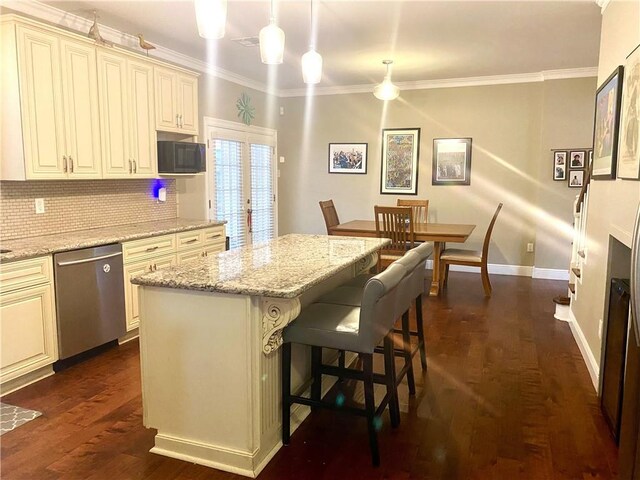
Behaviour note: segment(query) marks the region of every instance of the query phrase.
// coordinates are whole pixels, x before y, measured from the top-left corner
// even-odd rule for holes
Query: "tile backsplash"
[[[177,218],[176,184],[174,178],[160,181],[167,191],[167,199],[165,203],[158,202],[153,194],[154,187],[158,186],[158,180],[148,179],[138,180],[91,180],[69,181],[30,181],[22,182],[4,181],[0,182],[0,240],[28,237],[106,226]],[[38,197],[44,199],[45,213],[35,214],[35,201]]]

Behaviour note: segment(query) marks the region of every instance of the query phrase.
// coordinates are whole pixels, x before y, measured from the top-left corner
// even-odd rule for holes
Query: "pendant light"
[[[285,37],[284,31],[277,26],[273,12],[273,0],[271,0],[270,19],[269,25],[261,29],[259,33],[259,37],[260,51],[262,63],[269,64],[282,64],[284,51]]]
[[[200,36],[207,39],[220,39],[224,37],[225,33],[227,9],[227,0],[194,0],[198,31]]]
[[[386,74],[382,83],[379,84],[375,87],[373,92],[375,97],[381,100],[388,101],[396,99],[399,95],[399,88],[391,82],[390,73],[390,65],[394,62],[391,60],[383,60],[382,62],[386,67]]]
[[[323,60],[321,55],[315,51],[314,45],[312,43],[308,52],[303,55],[301,60],[303,80],[305,84],[315,84],[320,83],[322,76],[322,72]],[[313,35],[313,0],[310,0],[311,15],[310,30],[312,37]]]

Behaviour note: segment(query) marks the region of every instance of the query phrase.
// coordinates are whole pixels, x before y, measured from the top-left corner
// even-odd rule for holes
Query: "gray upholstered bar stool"
[[[404,267],[399,265],[389,268],[369,280],[365,286],[360,307],[322,303],[314,303],[306,307],[296,319],[283,330],[282,363],[282,434],[283,444],[288,445],[290,438],[290,406],[294,403],[340,410],[367,417],[369,440],[373,465],[380,465],[375,420],[389,406],[392,427],[398,426],[400,420],[396,386],[392,337],[400,283],[408,273]],[[365,409],[349,408],[321,401],[321,378],[323,374],[364,381]],[[309,345],[312,349],[312,377],[311,398],[291,394],[291,343]],[[322,365],[322,348],[328,348],[359,353],[363,364],[363,370]],[[373,373],[373,353],[378,344],[384,340],[385,374],[381,375]],[[376,409],[374,401],[374,382],[386,384],[386,394]]]
[[[403,265],[409,272],[409,279],[404,280],[407,284],[407,292],[411,297],[411,303],[415,300],[417,330],[413,331],[409,329],[408,318],[408,312],[401,312],[403,318],[401,331],[396,329],[396,333],[402,333],[405,346],[402,353],[406,354],[407,345],[410,344],[410,336],[417,337],[418,343],[415,349],[410,351],[411,359],[420,350],[422,370],[426,370],[427,366],[426,353],[426,345],[424,334],[422,303],[422,295],[424,291],[424,273],[426,261],[431,255],[433,250],[432,245],[428,243],[424,243],[411,250],[396,262]],[[362,288],[358,286],[364,279],[366,284],[367,275],[358,275],[355,279],[331,291],[318,300],[329,303],[335,303],[355,306],[359,306],[362,296]],[[414,393],[414,389],[412,380],[413,372],[411,371],[408,376],[409,392]],[[397,379],[401,381],[404,373],[402,370]]]

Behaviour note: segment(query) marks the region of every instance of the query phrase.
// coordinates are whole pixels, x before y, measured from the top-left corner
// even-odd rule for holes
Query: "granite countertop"
[[[224,252],[133,278],[132,283],[140,285],[192,290],[283,298],[295,298],[310,288],[380,249],[391,242],[387,239],[297,234],[290,234],[265,242]]]
[[[0,263],[21,259],[46,255],[71,250],[128,241],[155,236],[180,232],[224,224],[224,222],[182,219],[171,219],[158,221],[137,223],[67,232],[58,234],[3,241],[0,248],[12,251],[0,254]]]

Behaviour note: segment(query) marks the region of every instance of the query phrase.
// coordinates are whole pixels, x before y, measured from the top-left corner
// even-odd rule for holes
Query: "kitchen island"
[[[324,293],[376,264],[378,250],[389,243],[388,239],[339,237],[292,234],[134,278],[133,283],[139,285],[140,329],[144,423],[146,427],[158,429],[152,452],[252,477],[256,477],[281,446],[280,346],[282,342],[282,329],[299,315],[301,309]],[[302,391],[309,382],[309,362],[307,348],[299,346],[293,351],[292,390]],[[296,428],[309,412],[308,407],[301,407],[292,411],[291,428]]]

